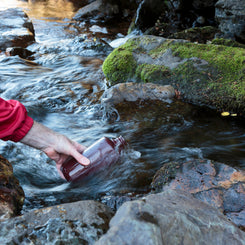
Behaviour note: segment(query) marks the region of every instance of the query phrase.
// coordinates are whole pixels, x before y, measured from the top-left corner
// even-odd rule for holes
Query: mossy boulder
[[[192,43],[184,40],[167,39],[154,36],[138,36],[128,40],[127,42],[114,50],[103,63],[103,72],[112,85],[123,82],[149,82],[164,85],[171,85],[181,92],[183,100],[200,105],[206,105],[221,111],[227,111],[244,115],[245,111],[245,49],[241,47],[229,47],[224,45]]]

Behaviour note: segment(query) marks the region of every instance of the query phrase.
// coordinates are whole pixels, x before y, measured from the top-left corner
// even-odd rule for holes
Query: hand
[[[40,150],[44,152],[47,156],[56,162],[58,170],[62,163],[70,156],[74,157],[80,164],[85,165],[90,164],[90,160],[81,154],[86,148],[86,147],[75,142],[63,135],[55,132],[41,124],[34,121],[34,123],[31,129],[26,135],[20,142]]]

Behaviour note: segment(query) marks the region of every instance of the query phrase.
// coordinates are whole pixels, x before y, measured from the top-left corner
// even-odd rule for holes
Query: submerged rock
[[[25,197],[24,192],[20,185],[19,186],[19,181],[17,180],[13,174],[13,169],[10,163],[4,158],[0,155],[0,220],[3,220],[14,216],[19,214],[22,208],[24,201]]]
[[[59,206],[50,207],[38,210],[32,211],[23,215],[0,223],[0,244],[42,244],[44,245],[49,244],[94,244],[95,241],[108,230],[109,221],[113,214],[110,208],[104,205],[94,201],[80,201],[74,203],[58,205]]]
[[[204,244],[241,245],[245,243],[245,233],[239,229],[233,224],[221,213],[215,208],[203,202],[198,200],[188,193],[180,190],[167,190],[161,193],[149,195],[139,200],[124,203],[119,209],[114,217],[110,220],[110,230],[95,243],[97,245],[119,245],[117,244],[140,245],[145,244],[149,245],[164,244],[181,244],[185,245],[196,244]]]
[[[6,48],[11,47],[22,47],[24,48],[28,46],[31,42],[35,41],[35,37],[34,28],[32,23],[26,14],[22,9],[18,8],[13,8],[2,11],[0,11],[0,34],[1,32],[0,41],[0,50],[4,51]]]
[[[245,220],[244,216],[245,212],[245,205],[244,207],[245,199],[245,171],[235,169],[227,165],[217,162],[209,160],[192,160],[192,161],[181,163],[172,162],[164,165],[155,175],[152,182],[152,188],[156,191],[162,191],[167,188],[174,189],[180,189],[190,193],[200,200],[218,209],[240,228],[245,230]]]

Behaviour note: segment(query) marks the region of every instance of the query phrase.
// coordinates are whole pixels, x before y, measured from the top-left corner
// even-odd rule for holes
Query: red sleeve
[[[10,140],[16,142],[20,141],[28,132],[31,128],[33,124],[33,119],[27,115],[27,112],[25,107],[19,102],[14,100],[10,100],[6,101],[1,98],[0,99],[0,139],[5,140],[5,141]]]

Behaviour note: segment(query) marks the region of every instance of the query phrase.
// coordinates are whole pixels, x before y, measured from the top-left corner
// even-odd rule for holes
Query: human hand
[[[71,140],[65,136],[54,131],[41,124],[34,121],[34,123],[31,129],[26,135],[20,142],[40,150],[44,152],[48,157],[55,161],[58,169],[68,158],[70,156],[74,157],[80,164],[85,165],[91,164],[90,163],[89,159],[82,155],[82,153],[86,148],[86,147],[78,143]]]

